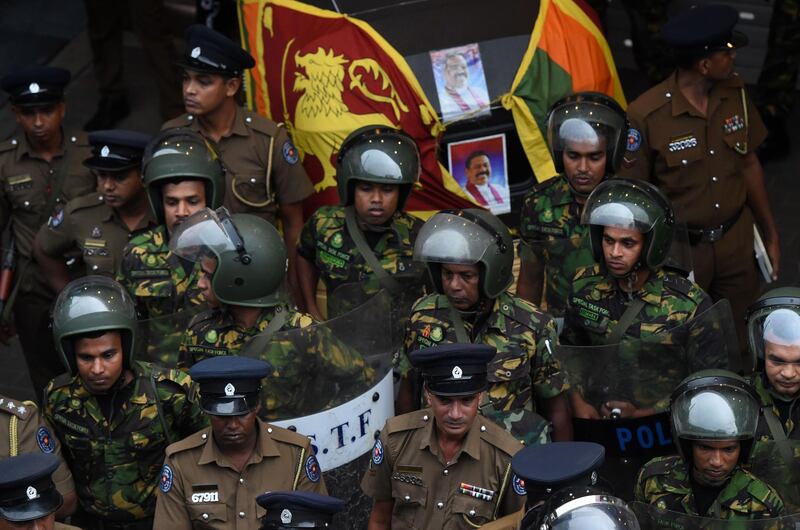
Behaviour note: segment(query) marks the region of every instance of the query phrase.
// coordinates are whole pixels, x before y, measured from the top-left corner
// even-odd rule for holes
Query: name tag
[[[675,152],[685,150],[685,149],[697,147],[698,143],[697,139],[691,135],[686,136],[682,137],[671,140],[668,146],[668,150],[671,152]]]
[[[219,497],[218,486],[216,485],[193,485],[192,488],[193,492],[190,498],[192,503],[206,503],[219,502]]]
[[[33,185],[33,181],[32,177],[28,174],[23,174],[10,177],[7,180],[8,186],[11,191],[16,191],[24,189],[30,189]]]
[[[170,269],[143,269],[141,270],[134,270],[130,271],[130,276],[135,279],[169,278],[170,274]]]

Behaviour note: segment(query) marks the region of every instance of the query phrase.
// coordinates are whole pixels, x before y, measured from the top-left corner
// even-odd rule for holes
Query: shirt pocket
[[[91,443],[91,439],[65,433],[63,439],[63,445],[66,449],[72,461],[71,466],[74,474],[79,477],[86,477],[91,476],[91,471],[93,463]]]
[[[271,189],[268,197],[264,173],[245,173],[237,174],[231,178],[231,190],[233,197],[241,206],[244,212],[251,211],[259,211],[263,209],[274,202],[274,193]]]
[[[530,373],[530,362],[526,351],[517,345],[513,345],[513,349],[506,351],[498,351],[497,355],[492,360],[487,366],[487,378],[490,383],[499,383],[512,381],[523,378],[528,378]]]
[[[18,209],[39,212],[44,208],[45,204],[46,196],[41,186],[30,174],[21,174],[6,178],[5,187],[5,191],[13,208]]]
[[[224,526],[227,521],[227,506],[223,503],[208,503],[206,504],[187,504],[187,512],[192,522],[192,528],[200,530],[210,530]]]
[[[88,274],[116,274],[116,269],[115,260],[113,254],[106,241],[90,240],[84,240],[83,245],[83,260],[86,266]]]
[[[686,134],[677,137],[671,138],[663,148],[665,162],[667,171],[658,176],[671,193],[678,193],[682,190],[697,187],[697,180],[690,177],[697,174],[699,165],[704,158],[705,147],[701,140],[690,134]]]
[[[399,529],[406,528],[416,530],[423,530],[424,526],[427,500],[428,487],[401,482],[396,480],[392,480],[392,495],[394,503],[392,520],[400,523]],[[394,530],[395,526],[393,523],[392,527]]]
[[[479,527],[491,521],[494,509],[494,502],[481,500],[464,495],[457,495],[452,499],[451,512],[454,518],[465,521],[468,527]]]

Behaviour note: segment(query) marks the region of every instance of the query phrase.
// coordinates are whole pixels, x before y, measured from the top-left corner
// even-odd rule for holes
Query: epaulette
[[[276,441],[300,447],[305,447],[309,442],[309,438],[285,428],[279,427],[270,424],[266,424],[266,434]]]
[[[679,274],[669,271],[665,271],[664,280],[663,282],[665,286],[691,299],[696,298],[692,295],[692,291],[696,291],[694,284],[689,279],[685,278]]]
[[[312,215],[315,219],[345,219],[345,210],[343,207],[336,205],[323,205],[318,208]]]
[[[10,151],[16,149],[19,143],[16,138],[12,138],[4,142],[0,143],[0,153]]]
[[[549,188],[558,183],[562,180],[560,174],[543,181],[536,184],[531,188],[530,193],[539,193]]]
[[[208,427],[168,446],[165,451],[166,456],[168,457],[174,454],[199,447],[203,446],[207,442],[211,435],[211,428]]]
[[[500,304],[500,311],[503,315],[528,328],[535,331],[537,327],[533,325],[530,316],[532,315],[544,325],[553,318],[545,313],[532,303],[521,298],[509,296],[511,303],[511,307],[508,307],[508,304]],[[524,316],[523,318],[518,315],[521,312]]]
[[[414,303],[412,307],[411,314],[421,311],[427,311],[437,309],[439,306],[439,296],[443,296],[436,293],[431,294],[423,296]]]
[[[628,108],[634,112],[630,113],[637,118],[643,119],[657,110],[666,105],[670,104],[672,100],[672,96],[667,87],[667,82],[666,80],[651,88],[638,97]]]
[[[89,138],[87,133],[83,131],[72,131],[66,135],[67,144],[71,146],[79,146],[86,147],[90,146]]]
[[[148,377],[153,376],[156,382],[168,382],[173,383],[179,387],[182,388],[191,384],[191,378],[187,373],[179,369],[162,367],[161,365],[140,361],[134,362],[141,367],[140,371],[143,376]]]
[[[472,427],[481,429],[481,439],[504,452],[510,457],[525,446],[502,428],[489,419],[482,416],[477,416],[476,421],[478,425]]]
[[[100,206],[106,206],[102,194],[93,191],[92,193],[78,197],[71,200],[66,204],[65,209],[68,214],[75,212],[82,209],[99,207]]]
[[[277,136],[278,131],[282,124],[278,124],[252,111],[244,109],[244,120],[247,126],[252,129],[263,134],[273,137]]]
[[[678,456],[670,456],[664,457],[656,458],[646,463],[643,467],[641,473],[641,479],[646,480],[654,476],[665,475],[671,472],[676,467],[682,465],[682,459]]]
[[[602,277],[602,274],[600,264],[594,263],[591,265],[577,268],[575,273],[573,277],[573,283],[578,280],[591,277]]]
[[[51,390],[62,387],[67,386],[73,381],[74,377],[69,373],[65,372],[56,377],[52,380],[48,386]]]
[[[383,432],[388,436],[395,433],[418,429],[424,427],[428,421],[432,421],[431,412],[425,409],[389,418],[386,422]]]
[[[176,128],[189,127],[194,121],[194,116],[189,114],[184,114],[162,124],[161,129],[162,131]]]
[[[30,401],[20,401],[11,399],[0,395],[0,411],[16,416],[20,419],[24,420],[28,418],[37,408],[36,404]]]
[[[188,325],[188,329],[191,329],[195,327],[204,322],[215,319],[219,313],[219,309],[215,308],[209,308],[204,311],[199,313],[192,318]]]

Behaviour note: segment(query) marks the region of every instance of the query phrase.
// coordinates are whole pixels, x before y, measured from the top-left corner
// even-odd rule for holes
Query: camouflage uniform
[[[363,293],[362,300],[381,289],[378,278],[367,264],[346,228],[344,206],[323,206],[317,210],[305,224],[298,245],[298,254],[313,264],[326,286],[328,297],[328,316],[342,314],[353,307],[336,297],[336,288],[349,284],[359,284],[359,294]],[[392,219],[391,228],[382,233],[366,231],[364,235],[384,269],[392,275],[420,278],[420,282],[425,270],[423,265],[412,260],[414,241],[423,223],[420,219],[398,210]],[[332,310],[335,301],[336,309]]]
[[[117,389],[111,400],[111,418],[105,418],[98,399],[87,390],[79,376],[64,375],[51,381],[45,392],[45,417],[54,427],[65,449],[65,455],[74,475],[80,504],[90,518],[116,522],[130,522],[152,517],[155,509],[156,493],[165,450],[168,444],[207,426],[207,419],[195,402],[191,378],[178,370],[161,370],[147,363],[137,362],[133,366],[134,378]]]
[[[177,365],[179,347],[188,320],[205,305],[205,300],[197,284],[200,272],[200,264],[183,261],[169,250],[166,225],[161,225],[133,237],[125,249],[117,279],[131,295],[135,302],[141,319],[148,319],[148,359],[156,360],[172,368]],[[184,311],[186,316],[181,318]]]
[[[591,266],[594,262],[590,248],[583,242],[589,227],[580,223],[580,206],[575,199],[566,177],[561,175],[547,180],[535,186],[524,200],[521,212],[520,233],[526,244],[521,252],[523,259],[534,260],[544,260],[544,285],[542,309],[554,316],[563,316],[567,298],[574,275],[579,268]]]
[[[481,405],[482,412],[527,444],[546,441],[548,433],[542,417],[525,412],[535,412],[534,392],[538,399],[552,398],[566,391],[569,387],[557,361],[552,354],[558,341],[553,320],[530,303],[504,292],[494,302],[490,315],[479,328],[465,320],[467,332],[473,342],[483,343],[495,347],[498,353],[487,367],[489,384],[488,393],[489,403]],[[397,370],[407,378],[411,369],[408,352],[440,344],[458,342],[450,315],[449,304],[445,295],[434,294],[421,298],[413,307],[407,328],[403,354],[396,359]]]
[[[778,0],[774,3],[770,27],[767,52],[758,81],[755,99],[761,109],[765,110],[765,119],[784,116],[791,111],[796,98],[795,89],[800,63],[800,0]]]
[[[635,490],[635,500],[654,505],[659,508],[699,516],[706,516],[723,519],[754,520],[782,516],[785,512],[784,504],[777,492],[770,486],[739,466],[734,469],[728,481],[706,514],[698,514],[694,502],[694,498],[686,465],[679,456],[658,457],[647,463],[640,471]]]
[[[237,355],[245,344],[266,329],[278,311],[289,311],[279,335],[273,336],[268,351],[258,353],[258,357],[270,363],[273,372],[269,383],[262,392],[262,400],[265,405],[260,414],[263,419],[274,420],[297,417],[319,411],[348,393],[350,389],[364,389],[371,373],[360,354],[340,342],[324,327],[319,325],[312,316],[283,306],[263,308],[255,325],[249,329],[243,329],[235,323],[231,314],[221,309],[212,309],[197,315],[189,325],[180,348],[179,366],[188,367],[211,356]],[[296,335],[290,339],[285,333],[293,331]],[[308,333],[293,330],[307,329]]]

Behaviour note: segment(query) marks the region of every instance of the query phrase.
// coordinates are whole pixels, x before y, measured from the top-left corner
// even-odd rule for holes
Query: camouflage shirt
[[[340,314],[358,304],[359,300],[374,294],[380,289],[379,279],[365,260],[346,227],[345,208],[340,206],[323,206],[317,210],[305,224],[298,245],[298,253],[314,265],[326,286],[329,298],[329,316]],[[423,277],[425,266],[412,260],[414,242],[423,223],[420,219],[398,210],[392,219],[390,227],[383,232],[364,232],[365,237],[384,270],[395,276],[415,278]],[[346,293],[343,286],[357,286],[358,293]],[[337,293],[339,287],[344,289]]]
[[[125,249],[117,279],[131,295],[135,301],[141,319],[147,319],[147,358],[171,367],[176,366],[180,341],[191,318],[206,306],[205,300],[197,284],[200,273],[200,263],[188,263],[169,251],[167,225],[160,225],[133,237]]]
[[[760,399],[760,404],[764,413],[769,411],[782,421],[785,433],[790,438],[796,440],[800,440],[800,429],[793,429],[796,425],[797,411],[796,407],[798,402],[797,396],[789,400],[780,397],[770,388],[768,380],[763,372],[756,372],[749,377],[749,381],[753,386],[757,393]],[[765,441],[772,438],[766,425],[765,426],[763,421],[759,423],[758,438]]]
[[[576,201],[565,175],[559,175],[536,185],[526,196],[522,205],[520,223],[520,233],[525,243],[521,252],[522,259],[539,260],[544,261],[544,290],[542,308],[552,315],[559,316],[563,315],[574,274],[580,268],[594,265],[594,260],[587,242],[588,227],[580,224],[581,206]]]
[[[64,375],[50,382],[45,392],[45,417],[53,425],[64,448],[64,453],[72,471],[81,507],[91,516],[110,521],[124,522],[147,518],[154,513],[161,467],[166,446],[206,426],[207,420],[194,399],[194,388],[188,375],[176,370],[164,370],[144,362],[135,362],[131,381],[118,387],[110,399],[110,418],[105,418],[99,399],[88,391],[79,376]]]
[[[730,478],[706,513],[700,515],[696,509],[690,478],[685,464],[679,456],[658,457],[645,464],[639,474],[634,492],[635,500],[657,506],[658,508],[698,516],[707,516],[719,519],[731,519],[748,520],[769,518],[784,515],[785,511],[784,504],[777,492],[770,486],[739,466],[734,469]]]
[[[557,343],[556,329],[553,320],[530,303],[505,292],[496,299],[488,316],[477,329],[465,318],[467,333],[473,342],[487,344],[496,348],[498,353],[487,367],[488,373],[490,407],[483,406],[481,410],[518,437],[531,441],[521,433],[532,432],[533,426],[523,427],[513,424],[523,421],[523,411],[535,411],[535,397],[542,399],[552,398],[566,391],[569,387],[553,354]],[[450,313],[451,309],[445,295],[434,294],[419,299],[413,308],[406,332],[404,351],[395,361],[402,376],[407,377],[412,367],[408,357],[409,352],[445,343],[458,342]]]
[[[273,370],[270,382],[261,393],[264,406],[261,415],[264,419],[275,420],[295,417],[320,411],[330,405],[338,404],[366,389],[371,373],[361,354],[342,343],[325,326],[318,323],[311,315],[281,306],[263,309],[253,328],[244,329],[236,324],[231,314],[223,309],[213,309],[200,314],[191,322],[181,345],[180,366],[187,367],[211,356],[244,354],[257,357],[270,363]],[[266,330],[278,311],[288,312],[285,322],[269,341],[266,351],[239,351],[260,333]]]

